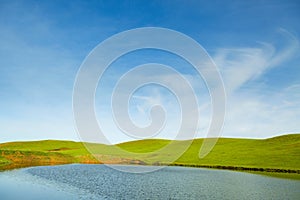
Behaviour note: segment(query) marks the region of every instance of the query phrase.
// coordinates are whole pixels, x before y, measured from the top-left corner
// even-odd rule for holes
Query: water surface
[[[167,167],[157,171],[145,174],[133,174],[117,171],[104,165],[89,165],[73,164],[71,165],[35,167],[5,172],[0,173],[0,196],[2,200],[25,199],[127,199],[300,199],[300,181],[294,180],[282,179],[232,171],[207,169],[176,167]],[[150,166],[123,166],[132,170],[134,167],[152,167]]]

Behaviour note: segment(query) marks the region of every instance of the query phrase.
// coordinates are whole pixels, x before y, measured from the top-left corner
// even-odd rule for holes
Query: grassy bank
[[[300,134],[291,134],[263,140],[251,139],[242,139],[220,138],[211,152],[204,159],[199,159],[198,155],[203,139],[197,139],[193,141],[146,140],[137,141],[122,143],[114,146],[67,141],[58,141],[52,140],[29,142],[15,142],[0,144],[0,170],[10,169],[22,167],[42,165],[51,165],[73,163],[111,163],[134,164],[163,165],[173,165],[180,166],[201,167],[244,171],[274,175],[282,177],[293,177],[299,180],[300,168]],[[192,142],[188,149],[177,159],[171,162],[170,157],[189,143]],[[121,153],[115,149],[116,146],[124,150],[136,153],[134,156]],[[96,157],[92,156],[88,150],[86,150],[85,145],[92,149]],[[168,148],[160,152],[167,144]],[[286,176],[280,176],[284,174],[290,174]]]

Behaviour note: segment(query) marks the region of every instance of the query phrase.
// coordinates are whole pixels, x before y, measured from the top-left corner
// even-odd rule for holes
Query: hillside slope
[[[61,141],[51,140],[28,142],[13,142],[0,144],[0,170],[39,165],[50,165],[72,163],[116,163],[160,165],[175,165],[234,169],[241,170],[270,171],[300,173],[300,134],[291,134],[262,140],[256,139],[244,139],[220,138],[211,152],[204,159],[199,159],[198,155],[203,139],[197,139],[193,141],[173,141],[156,139],[135,141],[122,143],[115,146],[67,141]],[[172,156],[189,142],[191,142],[191,144],[184,154],[179,157],[175,162],[169,160]],[[133,157],[115,150],[116,146],[126,151],[136,153]],[[92,156],[90,152],[86,150],[85,145],[92,149],[98,159]],[[164,149],[165,145],[169,148]],[[165,150],[157,151],[161,149]]]

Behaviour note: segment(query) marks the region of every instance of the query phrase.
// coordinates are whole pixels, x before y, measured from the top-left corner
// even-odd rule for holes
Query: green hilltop
[[[290,134],[267,139],[251,139],[219,138],[214,148],[207,156],[202,159],[198,157],[199,151],[202,145],[203,139],[196,139],[192,141],[174,141],[158,139],[141,140],[112,145],[97,144],[67,141],[50,140],[26,142],[13,142],[0,144],[0,170],[12,169],[23,167],[43,165],[52,165],[74,163],[102,163],[125,164],[164,165],[171,165],[215,168],[248,171],[259,173],[264,173],[276,175],[285,174],[284,176],[300,177],[300,134]],[[171,162],[169,158],[173,156],[177,150],[191,143],[187,150],[177,159]],[[115,147],[134,153],[130,155],[117,151]],[[84,147],[86,146],[92,151],[94,156]],[[170,148],[161,151],[166,145]]]

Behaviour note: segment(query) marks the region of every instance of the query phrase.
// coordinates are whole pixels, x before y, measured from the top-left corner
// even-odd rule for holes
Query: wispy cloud
[[[212,58],[220,69],[226,86],[226,91],[228,95],[241,87],[248,82],[261,76],[268,70],[281,64],[286,61],[292,56],[299,50],[299,41],[291,34],[283,29],[279,29],[285,39],[286,44],[282,47],[276,47],[272,44],[264,42],[259,42],[260,46],[259,47],[251,48],[247,47],[243,48],[220,48],[217,52]]]
[[[227,111],[227,119],[225,123],[224,131],[223,135],[230,137],[249,137],[264,138],[285,133],[294,133],[300,131],[299,123],[300,115],[299,91],[300,87],[299,85],[294,85],[275,92],[265,92],[256,93],[258,92],[247,93],[247,91],[241,92],[231,97],[229,103]]]
[[[296,100],[295,94],[299,88],[298,84],[279,90],[269,91],[265,88],[260,88],[259,83],[256,83],[259,78],[264,76],[270,70],[275,67],[285,68],[282,64],[292,58],[299,49],[299,41],[292,35],[284,30],[279,30],[283,35],[285,43],[284,47],[277,47],[273,44],[262,42],[258,43],[258,47],[252,48],[248,47],[242,48],[220,48],[214,56],[214,60],[220,69],[225,85],[228,97],[227,112],[223,136],[242,137],[256,137],[260,138],[300,130],[300,128],[297,122],[300,117],[299,103]],[[169,108],[178,106],[176,101],[166,102],[166,94],[158,90],[154,92],[145,93],[134,97],[140,101],[136,106],[142,116],[151,105],[158,103],[164,105],[168,104]],[[197,92],[197,98],[201,99],[198,110],[200,114],[198,137],[204,137],[208,129],[210,121],[212,108],[208,94]],[[201,80],[193,75],[184,74],[194,88],[202,88],[203,93],[203,84],[198,84]],[[171,74],[156,74],[162,79],[169,80],[168,83],[179,88],[181,83],[174,82]],[[168,134],[162,134],[163,136],[172,138],[172,134],[176,133],[175,129]],[[190,94],[187,94],[182,91],[181,97],[191,98]],[[137,77],[142,79],[149,78],[148,73]],[[243,89],[249,83],[255,83],[249,88]],[[169,109],[170,114],[172,117],[172,109]],[[191,112],[196,111],[191,108]]]
[[[242,137],[267,137],[272,135],[299,131],[300,129],[298,122],[300,115],[299,104],[294,95],[299,93],[299,85],[295,84],[282,89],[275,89],[269,90],[265,87],[263,88],[256,82],[258,78],[263,77],[270,70],[275,67],[285,68],[283,64],[294,56],[299,50],[299,41],[293,35],[282,29],[279,29],[285,39],[285,45],[280,48],[268,43],[261,43],[261,48],[240,48],[220,49],[215,56],[215,60],[221,70],[224,80],[228,97],[227,115],[223,134],[227,136]],[[242,88],[249,83],[257,83],[247,88]]]

